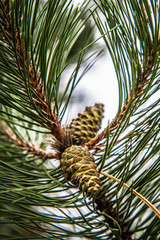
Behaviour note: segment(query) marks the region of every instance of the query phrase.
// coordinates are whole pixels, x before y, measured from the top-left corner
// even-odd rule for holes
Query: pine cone
[[[81,114],[78,114],[78,118],[72,120],[71,125],[70,123],[69,129],[71,133],[73,141],[73,144],[78,145],[82,145],[87,142],[91,139],[96,136],[98,130],[100,129],[101,121],[103,117],[103,104],[96,104],[92,107],[86,107],[85,111]]]
[[[94,196],[97,191],[100,187],[101,182],[100,181],[99,177],[99,173],[97,169],[97,165],[95,163],[93,156],[88,150],[87,148],[81,146],[73,145],[70,147],[66,148],[64,152],[62,153],[60,162],[62,171],[65,173],[67,180],[72,182],[72,184],[74,184],[79,187],[79,188],[82,192],[86,192],[89,197]]]

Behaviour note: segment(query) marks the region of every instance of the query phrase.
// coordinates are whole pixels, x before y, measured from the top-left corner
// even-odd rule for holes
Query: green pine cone
[[[72,121],[69,127],[70,131],[72,136],[73,144],[78,145],[82,145],[87,142],[91,139],[96,136],[98,130],[100,129],[101,121],[103,117],[103,104],[96,104],[92,107],[86,107],[85,111],[83,113],[79,114],[78,113],[78,118],[72,120]]]
[[[81,146],[73,145],[70,147],[66,148],[64,152],[62,153],[60,162],[61,164],[62,171],[63,171],[68,181],[70,181],[74,184],[79,187],[79,188],[82,192],[86,192],[88,196],[94,196],[94,195],[100,187],[101,182],[100,181],[99,177],[99,173],[97,169],[97,165],[95,163],[93,156],[88,150],[87,148]]]

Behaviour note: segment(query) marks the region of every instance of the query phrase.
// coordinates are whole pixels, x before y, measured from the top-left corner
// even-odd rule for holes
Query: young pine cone
[[[61,164],[62,171],[65,173],[67,180],[72,182],[72,184],[74,184],[79,187],[79,188],[82,192],[86,192],[89,197],[94,196],[98,189],[100,189],[100,185],[101,183],[99,177],[99,173],[97,169],[97,165],[95,164],[94,159],[92,155],[88,150],[87,148],[81,146],[73,145],[70,147],[66,148],[64,152],[62,153],[60,162]]]
[[[78,114],[78,118],[72,120],[72,121],[69,127],[69,130],[71,133],[73,141],[73,144],[78,145],[82,145],[87,142],[91,139],[96,136],[98,130],[100,129],[101,121],[103,117],[103,104],[96,104],[92,107],[86,107],[85,111],[81,114]]]

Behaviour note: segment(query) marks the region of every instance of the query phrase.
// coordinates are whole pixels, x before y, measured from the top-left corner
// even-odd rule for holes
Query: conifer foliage
[[[158,95],[159,91],[160,59],[160,0],[148,0],[144,1],[130,0],[105,0],[84,1],[76,7],[71,0],[50,0],[46,1],[34,0],[0,0],[0,6],[0,239],[70,239],[74,237],[78,239],[122,239],[156,240],[160,238],[159,228],[160,222],[160,200],[159,191],[160,187],[159,126],[160,115],[159,110],[160,101]],[[117,78],[119,93],[119,103],[116,116],[105,128],[101,130],[101,123],[103,116],[103,104],[97,103],[93,106],[88,107],[66,126],[62,125],[62,120],[67,111],[75,88],[85,73],[91,68],[103,51],[97,43],[101,37],[113,61]],[[91,42],[86,28],[91,23],[90,27],[99,32],[99,37]],[[79,53],[74,49],[82,32],[84,35]],[[69,69],[70,77],[66,80],[66,74]]]

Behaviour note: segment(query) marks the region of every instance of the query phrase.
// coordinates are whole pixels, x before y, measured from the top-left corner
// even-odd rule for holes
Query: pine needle
[[[125,188],[130,190],[131,191],[139,198],[147,205],[148,205],[148,206],[160,219],[160,211],[150,202],[144,197],[142,195],[132,188],[129,187],[126,183],[122,183],[122,184]],[[121,183],[121,180],[120,180],[113,176],[107,173],[101,172],[101,174],[107,177],[108,177],[113,180],[119,183]]]

